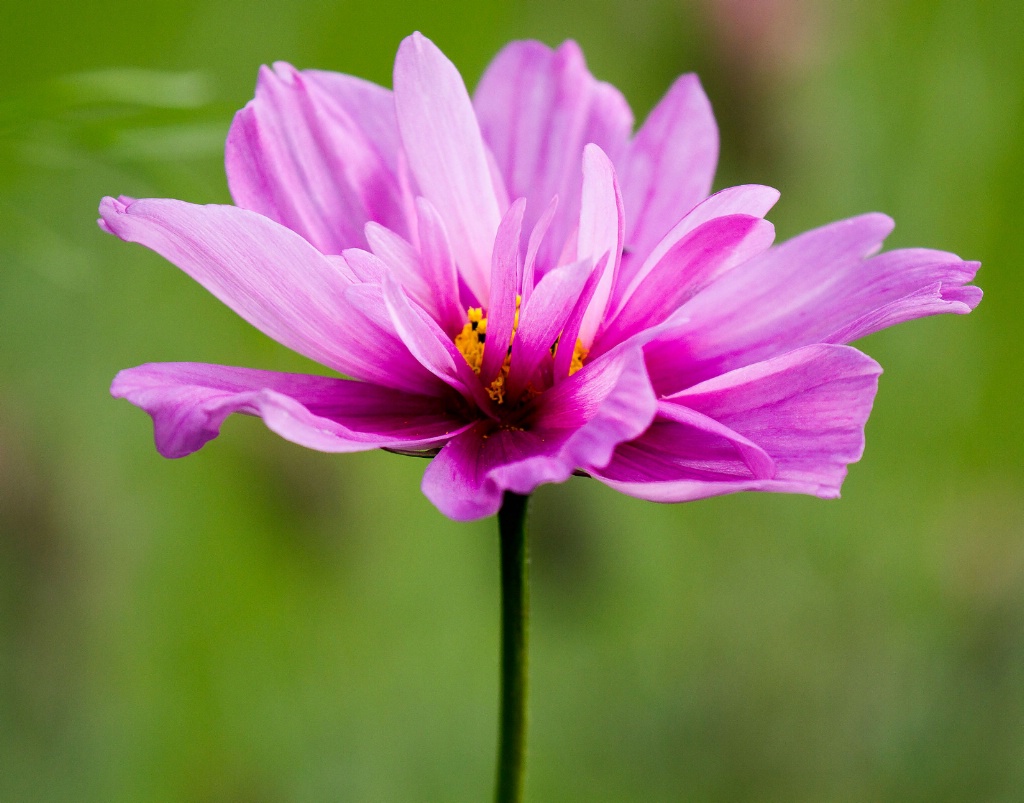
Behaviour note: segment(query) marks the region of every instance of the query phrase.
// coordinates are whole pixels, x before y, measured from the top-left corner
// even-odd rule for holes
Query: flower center
[[[467,321],[462,330],[454,339],[454,343],[474,372],[480,374],[484,351],[487,344],[487,329],[488,319],[480,307],[472,307],[467,309]],[[521,297],[517,296],[516,309],[511,336],[499,374],[486,389],[490,398],[499,404],[505,403],[505,386],[511,363],[512,346],[519,324]],[[581,341],[577,339],[569,370],[570,376],[583,367],[583,362],[587,356],[587,351],[583,346]],[[527,387],[526,394],[529,399],[541,392],[531,384]],[[557,338],[551,347],[552,356],[555,353],[558,343]]]

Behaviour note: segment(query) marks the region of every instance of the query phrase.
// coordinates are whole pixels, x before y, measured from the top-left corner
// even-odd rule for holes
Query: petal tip
[[[585,145],[583,151],[583,159],[585,168],[589,165],[606,165],[611,166],[611,161],[603,149],[595,143],[592,142]]]
[[[123,195],[116,198],[110,196],[106,196],[101,199],[99,206],[99,212],[104,219],[108,217],[125,213],[128,205],[123,199]]]
[[[272,74],[276,77],[289,83],[296,81],[300,78],[300,71],[287,61],[275,61],[272,65]]]
[[[98,210],[100,217],[97,221],[99,228],[106,233],[123,239],[120,222],[121,218],[129,213],[128,211],[134,199],[124,196],[113,197],[107,196],[101,200]]]
[[[585,57],[582,48],[574,39],[565,39],[554,52],[556,56],[566,61],[571,60],[579,63],[585,66]]]
[[[854,218],[854,220],[862,220],[877,231],[878,236],[883,239],[889,236],[895,227],[895,221],[889,215],[879,212],[872,212],[863,215],[859,218]]]
[[[131,369],[124,369],[116,374],[111,383],[109,390],[110,395],[115,398],[125,398],[129,392],[127,374]]]
[[[684,87],[691,90],[699,91],[707,101],[706,93],[698,74],[693,71],[688,73],[684,73],[678,76],[673,83],[670,89],[678,87]]]
[[[399,46],[396,58],[396,67],[399,57],[418,57],[430,52],[440,52],[440,49],[427,37],[418,31],[414,31],[413,33],[403,39]]]
[[[972,311],[979,305],[984,295],[982,288],[970,285],[965,287],[959,288],[959,296],[957,300],[964,304],[967,308],[964,313]]]

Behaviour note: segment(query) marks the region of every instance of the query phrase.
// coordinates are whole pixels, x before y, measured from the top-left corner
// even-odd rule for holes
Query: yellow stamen
[[[487,318],[483,316],[482,308],[469,308],[467,312],[468,320],[461,332],[454,338],[454,343],[475,373],[479,373],[481,369],[487,326]]]
[[[467,321],[462,330],[454,339],[454,343],[474,372],[480,374],[486,342],[488,318],[484,316],[482,308],[468,308],[467,313]],[[486,389],[490,398],[499,404],[505,402],[505,385],[510,368],[512,347],[519,324],[521,297],[517,296],[515,314],[511,336],[499,374]],[[581,369],[588,352],[577,339],[569,371],[570,375]],[[532,391],[531,395],[536,395],[536,391]],[[552,352],[556,351],[553,345]]]
[[[588,355],[588,350],[584,348],[581,341],[577,339],[568,373],[571,376],[583,367],[583,363]]]

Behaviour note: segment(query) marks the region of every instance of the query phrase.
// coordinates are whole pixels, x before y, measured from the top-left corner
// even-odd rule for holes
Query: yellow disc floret
[[[454,343],[475,373],[479,373],[481,368],[487,328],[487,318],[483,316],[482,308],[469,308],[467,314],[468,320],[461,331],[455,338]]]
[[[577,338],[568,373],[571,376],[583,367],[583,362],[588,355],[588,350],[584,348],[581,341]]]
[[[462,330],[454,339],[454,343],[469,365],[475,373],[480,374],[486,344],[488,319],[480,307],[472,307],[467,310],[467,321]],[[490,398],[498,404],[503,404],[505,400],[505,386],[511,363],[512,346],[519,324],[521,298],[517,295],[515,316],[511,336],[499,374],[486,389]],[[577,339],[569,371],[570,376],[581,369],[588,352]],[[552,346],[553,354],[557,344]],[[535,390],[531,395],[537,395]]]

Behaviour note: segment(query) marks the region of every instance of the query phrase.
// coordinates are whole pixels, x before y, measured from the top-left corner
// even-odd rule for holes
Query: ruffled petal
[[[548,434],[566,430],[571,431],[576,442],[579,466],[589,468],[602,466],[611,458],[612,444],[634,437],[645,429],[655,414],[656,400],[645,372],[638,348],[619,349],[589,363],[576,373],[544,394],[541,399],[533,431]]]
[[[482,386],[463,356],[437,323],[421,308],[412,302],[398,283],[390,277],[383,284],[383,297],[393,326],[408,350],[424,368],[468,398],[476,399],[486,410],[490,405],[482,391]]]
[[[449,386],[422,364],[407,346],[401,331],[395,325],[384,297],[383,286],[376,284],[358,284],[347,288],[343,294],[344,321],[339,321],[339,334],[346,349],[349,361],[345,373],[368,382],[414,393],[445,396]],[[384,284],[394,281],[392,277],[384,276]]]
[[[823,338],[825,342],[846,343],[899,323],[936,314],[966,314],[978,305],[983,295],[981,288],[968,284],[976,275],[981,263],[963,261],[956,254],[926,249],[900,249],[874,257],[863,265],[864,276],[849,275],[845,277],[845,289],[830,293],[829,300],[835,318],[845,318],[843,324]],[[847,309],[837,301],[842,294],[846,297]]]
[[[681,324],[647,348],[647,365],[660,392],[670,393],[711,376],[815,342],[845,342],[896,322],[943,312],[966,314],[980,301],[980,289],[962,286],[973,278],[978,263],[964,262],[954,255],[922,249],[899,250],[871,258],[893,226],[885,215],[870,214],[825,226],[788,241],[739,266],[692,299],[680,311]]]
[[[641,258],[649,252],[679,219],[680,215],[708,196],[717,166],[719,143],[718,130],[710,104],[696,75],[688,74],[678,78],[665,96],[652,111],[633,139],[620,164],[623,197],[627,214],[626,248]]]
[[[511,433],[504,430],[495,431],[485,423],[479,423],[448,442],[430,462],[424,472],[421,488],[425,496],[446,516],[457,521],[468,521],[496,514],[501,505],[504,491],[489,475],[489,471],[509,453],[516,454],[515,446],[527,439],[510,437]]]
[[[626,248],[624,252],[618,277],[609,309],[617,312],[628,298],[644,281],[649,274],[681,240],[701,225],[719,217],[740,214],[763,218],[777,202],[780,194],[773,188],[761,185],[743,185],[724,189],[701,202],[687,212],[667,233],[645,257]]]
[[[400,191],[393,167],[396,136],[384,137],[382,131],[397,131],[390,91],[344,76],[326,80],[323,73],[311,77],[282,62],[260,70],[255,98],[236,114],[227,138],[225,158],[229,187],[237,205],[261,213],[298,233],[324,253],[338,254],[347,247],[364,247],[363,223],[371,219],[400,231],[406,230]],[[328,94],[321,85],[340,85],[359,89],[356,92]]]
[[[394,68],[395,101],[399,128],[411,171],[423,196],[431,201],[444,223],[460,270],[467,284],[480,300],[486,301],[492,247],[501,215],[480,130],[462,79],[455,67],[434,44],[417,32],[401,42]]]
[[[544,276],[529,299],[524,302],[515,339],[512,344],[512,353],[509,372],[506,382],[508,395],[515,399],[527,385],[542,360],[551,355],[551,351],[576,304],[592,271],[591,260],[583,260],[575,263],[554,269]]]
[[[509,43],[492,61],[477,86],[473,100],[484,138],[493,152],[511,197],[524,197],[529,200],[523,229],[529,233],[544,213],[552,197],[558,196],[563,202],[546,238],[540,245],[537,263],[540,275],[556,265],[563,246],[578,221],[581,180],[579,166],[584,146],[593,142],[614,161],[625,152],[633,123],[633,115],[621,94],[613,86],[596,80],[589,72],[577,43],[568,40],[555,51],[535,40]]]
[[[145,410],[153,418],[156,447],[164,457],[177,458],[192,453],[217,436],[224,419],[233,412],[261,416],[268,428],[286,439],[306,447],[327,452],[349,452],[380,448],[421,449],[439,445],[465,429],[469,425],[450,413],[446,403],[438,398],[411,394],[351,380],[193,363],[148,364],[119,372],[112,385],[111,393]]]
[[[506,357],[514,328],[517,308],[516,297],[521,286],[521,276],[522,265],[519,255],[520,239],[525,200],[520,198],[507,211],[499,227],[493,247],[490,286],[491,293],[488,310],[487,341],[484,350],[480,371],[480,381],[488,386],[498,375]]]
[[[618,272],[624,235],[624,218],[623,205],[613,165],[604,152],[597,145],[587,144],[583,156],[583,179],[576,259],[589,259],[595,263],[605,257],[609,261],[595,289],[593,297],[584,315],[579,335],[585,347],[589,348],[603,319]]]
[[[762,218],[745,215],[730,215],[705,222],[677,243],[648,274],[645,279],[625,301],[621,310],[601,331],[592,351],[596,355],[642,330],[662,323],[689,299],[717,278],[770,246],[774,238],[774,227]]]
[[[421,266],[421,260],[415,248],[406,240],[387,228],[371,222],[365,228],[366,239],[373,254],[388,266],[390,274],[398,280],[407,292],[428,310],[433,308],[433,289],[427,279]]]
[[[424,472],[423,491],[444,515],[460,521],[491,515],[499,509],[505,489],[526,495],[543,483],[565,481],[578,467],[587,470],[607,464],[617,445],[642,433],[654,416],[657,403],[643,369],[639,349],[624,350],[589,365],[556,388],[544,394],[530,423],[519,429],[482,422],[448,442]]]
[[[449,240],[444,225],[437,212],[426,198],[416,198],[420,247],[420,259],[424,278],[430,290],[430,299],[435,318],[444,331],[453,338],[460,332],[466,315],[460,300],[457,270]]]
[[[881,369],[873,360],[850,346],[814,345],[713,378],[662,401],[661,410],[672,404],[710,419],[736,435],[694,425],[679,415],[661,415],[641,437],[618,448],[610,464],[595,475],[615,489],[641,498],[665,502],[685,501],[744,490],[805,493],[827,498],[837,497],[849,463],[859,460],[864,448],[864,426],[871,409]],[[759,469],[742,447],[747,442],[769,455],[774,467],[771,473]]]
[[[528,300],[537,284],[536,269],[536,260],[540,247],[553,220],[558,208],[558,198],[556,195],[550,202],[542,215],[533,228],[528,240],[523,272],[522,287],[522,299],[524,303]]]

